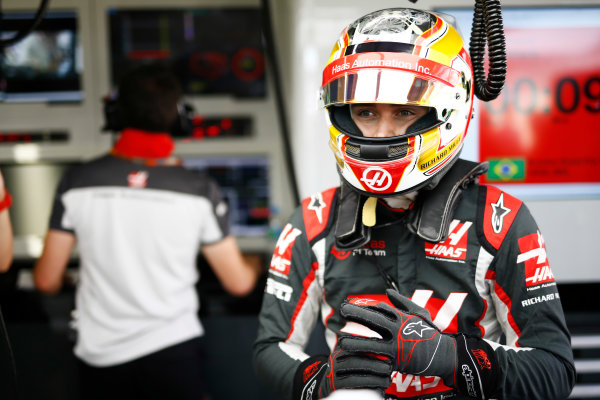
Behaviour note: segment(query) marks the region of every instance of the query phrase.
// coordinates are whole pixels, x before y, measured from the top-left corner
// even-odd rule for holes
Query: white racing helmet
[[[471,62],[462,38],[451,16],[439,13],[403,8],[393,8],[371,12],[345,27],[336,43],[323,73],[321,96],[328,113],[330,124],[330,146],[334,153],[340,175],[352,188],[369,196],[382,197],[397,195],[435,184],[456,160],[463,144],[473,107],[473,75]],[[402,104],[427,107],[429,111],[409,127],[403,136],[376,138],[363,136],[351,117],[350,103],[379,103]]]

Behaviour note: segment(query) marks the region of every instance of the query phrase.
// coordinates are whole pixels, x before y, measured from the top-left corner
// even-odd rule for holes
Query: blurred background
[[[328,146],[327,121],[319,103],[321,74],[335,40],[345,25],[365,13],[382,8],[413,5],[408,0],[168,0],[49,0],[40,24],[20,40],[10,43],[16,33],[30,25],[44,0],[2,0],[0,6],[0,167],[14,201],[10,210],[15,237],[15,259],[10,271],[0,276],[0,301],[23,399],[76,399],[70,318],[78,270],[76,253],[68,270],[72,284],[55,297],[41,297],[33,288],[31,269],[41,251],[55,186],[64,170],[110,150],[115,137],[105,116],[120,76],[130,66],[154,60],[169,61],[182,81],[194,129],[177,137],[176,153],[188,167],[209,173],[220,183],[230,204],[232,229],[244,253],[263,256],[265,271],[282,225],[303,197],[338,184],[335,162]],[[524,200],[540,225],[573,340],[579,378],[571,398],[600,399],[600,309],[596,295],[600,292],[600,262],[594,249],[598,246],[600,219],[600,0],[503,0],[502,5],[507,47],[508,71],[504,91],[494,102],[477,102],[462,157],[491,163],[484,180]],[[199,256],[201,316],[206,327],[213,399],[277,399],[256,380],[251,365],[251,351],[264,284],[247,298],[235,299],[226,294]],[[474,0],[419,0],[414,6],[453,14],[468,44]],[[3,336],[0,348],[0,374],[11,374],[11,357]],[[310,346],[316,352],[324,345],[316,334]],[[0,392],[9,382],[0,376]]]

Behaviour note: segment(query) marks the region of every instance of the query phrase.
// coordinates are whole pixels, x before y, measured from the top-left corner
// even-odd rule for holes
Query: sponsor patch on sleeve
[[[275,274],[286,279],[289,275],[290,267],[291,263],[292,249],[296,239],[302,232],[288,223],[283,229],[277,241],[270,265],[270,272]]]
[[[289,302],[293,293],[293,290],[291,286],[281,283],[272,278],[267,278],[266,286],[265,289],[265,293],[273,295],[278,299],[287,302]]]
[[[521,237],[518,241],[519,248],[521,253],[517,257],[517,263],[524,263],[525,273],[525,282],[527,287],[537,286],[545,283],[554,282],[555,280],[548,262],[544,240],[540,232]]]

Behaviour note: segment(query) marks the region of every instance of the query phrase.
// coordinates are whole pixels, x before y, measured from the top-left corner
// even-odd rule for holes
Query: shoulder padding
[[[499,249],[515,219],[518,212],[522,205],[522,201],[502,191],[496,187],[487,185],[481,185],[480,189],[478,217],[480,238],[484,244],[490,246],[495,250]]]
[[[302,200],[302,213],[307,236],[309,243],[317,237],[324,232],[331,222],[332,211],[335,207],[337,187],[334,187],[321,192],[316,193]]]

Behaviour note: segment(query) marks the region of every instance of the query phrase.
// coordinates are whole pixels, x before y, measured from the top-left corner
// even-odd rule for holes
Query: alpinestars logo
[[[498,233],[502,232],[504,219],[506,215],[512,211],[510,208],[504,206],[504,193],[501,193],[500,197],[496,203],[491,203],[492,211],[491,221],[492,225],[493,231],[498,234]]]
[[[423,323],[424,322],[420,320],[416,322],[412,322],[406,325],[402,332],[404,336],[409,336],[413,334],[415,334],[420,338],[422,338],[425,331],[433,330],[435,331],[432,327],[427,325]]]
[[[467,221],[463,223],[457,220],[453,220],[450,225],[449,236],[445,241],[438,243],[433,243],[425,242],[425,252],[427,256],[434,257],[438,257],[457,260],[466,260],[468,236],[467,233],[473,222]]]
[[[323,210],[327,205],[324,201],[321,193],[316,193],[318,194],[313,195],[307,208],[314,211],[319,222],[321,225],[323,222]]]
[[[527,287],[538,285],[545,283],[554,281],[554,277],[548,263],[544,240],[540,232],[539,232],[520,238],[518,242],[519,248],[521,252],[517,258],[517,263],[525,263],[525,279]]]

